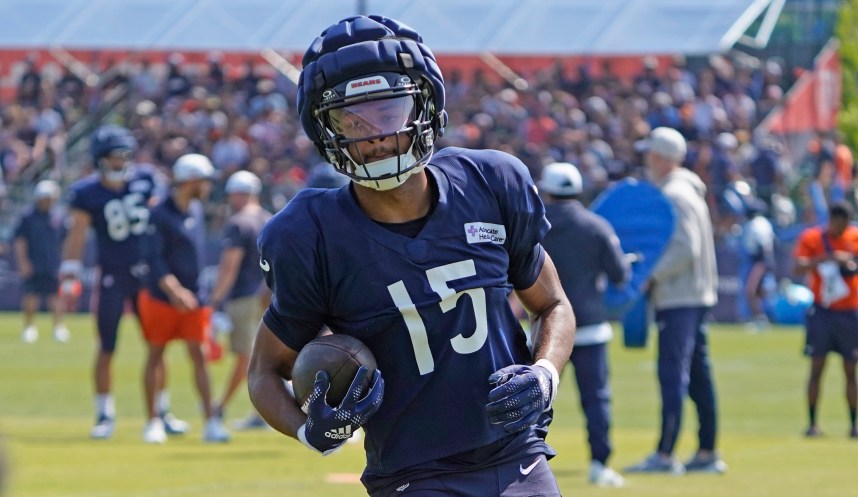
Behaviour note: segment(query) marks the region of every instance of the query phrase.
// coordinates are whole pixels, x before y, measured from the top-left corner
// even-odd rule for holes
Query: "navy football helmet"
[[[137,142],[131,132],[126,128],[114,125],[104,125],[96,129],[93,133],[90,140],[91,154],[100,174],[110,181],[118,182],[126,180],[129,169],[129,162],[132,154],[137,147]],[[112,157],[121,157],[123,160],[119,168],[112,165],[107,159]]]
[[[424,166],[431,158],[435,141],[442,133],[446,124],[443,77],[432,53],[423,43],[422,37],[410,27],[392,19],[374,15],[349,17],[328,28],[312,44],[303,57],[303,68],[298,86],[297,105],[303,128],[321,153],[337,170],[357,183],[378,190],[386,190],[401,185],[406,178]],[[356,145],[361,142],[377,144],[391,137],[395,139],[385,141],[387,147],[364,157]]]

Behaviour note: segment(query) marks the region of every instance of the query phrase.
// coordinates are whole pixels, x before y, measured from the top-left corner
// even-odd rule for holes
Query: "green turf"
[[[92,413],[90,374],[94,339],[89,316],[75,316],[69,321],[73,341],[61,346],[50,339],[47,316],[38,318],[43,335],[38,343],[27,346],[19,341],[20,315],[0,313],[0,432],[5,434],[12,476],[6,497],[168,497],[357,496],[366,494],[355,480],[362,468],[362,448],[352,445],[330,457],[320,458],[290,439],[268,431],[235,433],[231,444],[216,446],[202,444],[196,394],[191,388],[190,366],[178,344],[169,349],[170,384],[175,413],[193,422],[193,431],[182,439],[172,439],[164,446],[144,446],[140,437],[143,425],[141,392],[142,344],[136,327],[130,319],[123,328],[114,368],[119,422],[114,440],[99,442],[87,439]],[[582,419],[568,368],[564,377],[549,440],[561,453],[551,463],[565,495],[586,496],[605,495],[734,497],[738,496],[815,497],[858,495],[858,441],[848,439],[840,361],[833,357],[826,377],[820,416],[826,437],[808,441],[799,435],[805,424],[803,393],[807,362],[800,354],[802,335],[799,328],[778,328],[764,334],[747,334],[742,327],[713,326],[711,342],[721,405],[721,450],[731,469],[726,476],[692,475],[681,477],[632,475],[625,489],[597,489],[586,486],[587,453]],[[655,443],[658,410],[653,349],[625,350],[617,340],[612,348],[615,425],[613,465],[619,468],[635,462],[651,451]],[[684,458],[694,450],[696,422],[689,415],[677,453]],[[246,414],[250,404],[243,394],[228,413],[232,419]],[[217,391],[224,381],[229,365],[221,360],[212,370]],[[685,414],[694,414],[690,403]]]

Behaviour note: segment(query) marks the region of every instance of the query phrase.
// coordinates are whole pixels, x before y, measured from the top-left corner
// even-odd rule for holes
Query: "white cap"
[[[254,174],[248,171],[241,170],[236,172],[230,176],[226,183],[225,188],[226,193],[240,193],[254,195],[258,195],[261,189],[261,180]]]
[[[679,132],[674,129],[666,127],[659,127],[652,130],[648,138],[641,144],[644,150],[657,154],[665,158],[677,161],[683,161],[687,152],[687,147],[685,139]]]
[[[560,196],[572,196],[581,194],[583,190],[583,183],[581,174],[573,164],[564,162],[552,163],[544,167],[541,174],[541,178],[538,184],[539,189],[553,195]]]
[[[730,150],[736,149],[738,146],[738,141],[735,135],[731,133],[727,132],[723,132],[718,134],[715,141],[718,146],[723,149]]]
[[[174,183],[181,183],[193,180],[202,179],[211,179],[214,173],[214,169],[210,160],[202,154],[186,154],[177,159],[172,168]]]
[[[36,184],[34,191],[34,198],[37,200],[48,198],[57,199],[60,195],[60,187],[54,180],[43,180]]]

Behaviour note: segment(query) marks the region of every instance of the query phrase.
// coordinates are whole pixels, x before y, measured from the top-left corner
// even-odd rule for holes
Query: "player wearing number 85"
[[[261,265],[274,296],[256,338],[248,374],[252,403],[273,428],[326,455],[346,442],[337,435],[365,427],[366,466],[362,480],[370,496],[387,496],[402,488],[420,495],[561,495],[546,460],[556,453],[545,441],[559,372],[570,355],[576,321],[553,264],[539,243],[549,228],[543,205],[525,166],[517,158],[502,152],[447,148],[434,153],[434,144],[446,124],[443,79],[432,53],[413,29],[397,21],[377,16],[347,18],[323,32],[305,53],[296,102],[304,129],[335,169],[352,180],[340,189],[306,189],[268,222],[259,239]],[[358,338],[370,348],[379,366],[366,388],[356,379],[340,406],[324,406],[328,377],[320,373],[305,415],[285,386],[298,352],[325,327]],[[534,318],[532,352],[507,298],[514,290]]]
[[[140,252],[140,238],[146,231],[149,221],[149,208],[161,193],[161,185],[151,168],[132,164],[131,159],[136,147],[136,141],[128,129],[107,125],[96,129],[90,139],[92,157],[98,172],[71,185],[69,194],[70,214],[69,230],[63,246],[60,278],[64,285],[80,280],[87,233],[91,227],[95,233],[99,271],[96,318],[99,342],[95,363],[96,423],[90,433],[92,438],[103,439],[112,436],[115,416],[115,408],[111,390],[111,363],[117,340],[117,331],[126,303],[130,303],[135,310],[140,278],[145,270]],[[169,417],[164,406],[165,415],[177,432],[187,430],[185,424]]]

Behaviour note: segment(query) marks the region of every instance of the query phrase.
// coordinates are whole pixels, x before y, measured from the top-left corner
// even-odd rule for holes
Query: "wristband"
[[[81,261],[72,259],[67,259],[62,261],[59,270],[60,275],[66,275],[71,276],[75,278],[79,278],[83,268]]]
[[[549,371],[551,378],[551,394],[549,403],[545,410],[546,411],[550,409],[556,396],[558,389],[560,378],[557,370],[553,363],[548,360],[543,358],[535,362],[533,366],[540,366]]]
[[[344,446],[346,441],[345,439],[338,445],[332,448],[325,451],[321,451],[308,442],[306,438],[306,423],[299,427],[296,435],[299,441],[307,447],[315,452],[320,453],[323,457],[331,454],[335,452]]]

